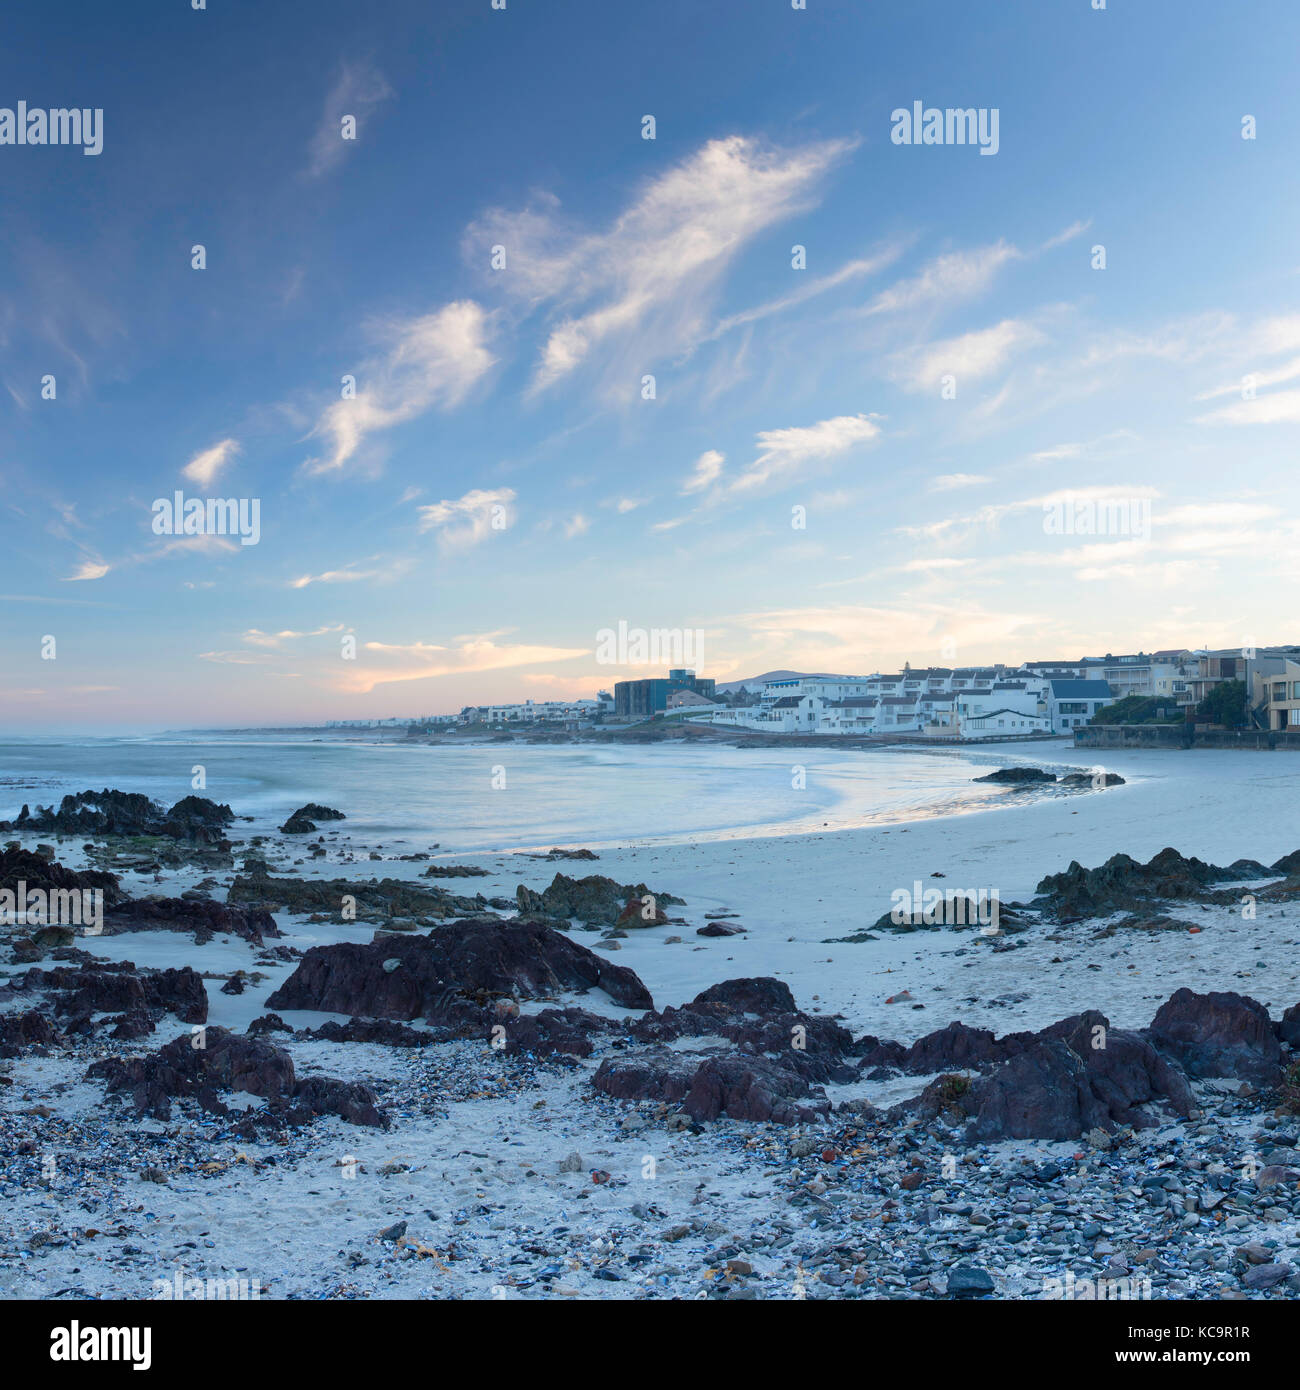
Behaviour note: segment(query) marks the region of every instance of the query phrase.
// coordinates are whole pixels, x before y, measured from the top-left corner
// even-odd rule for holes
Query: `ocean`
[[[0,742],[0,819],[13,819],[23,803],[50,805],[69,792],[108,787],[142,793],[169,804],[193,792],[230,804],[238,815],[253,817],[252,831],[271,831],[305,801],[322,802],[345,812],[347,830],[382,842],[466,853],[573,846],[604,847],[814,832],[969,812],[1008,798],[1006,789],[971,782],[980,772],[1026,759],[1025,749],[826,750],[744,749],[674,743],[622,748],[588,744],[534,745],[513,742],[440,747],[283,734],[140,738],[25,738]],[[199,768],[206,785],[194,787]]]

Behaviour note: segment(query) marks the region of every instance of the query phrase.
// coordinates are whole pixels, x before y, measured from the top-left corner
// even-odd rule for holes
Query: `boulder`
[[[204,944],[217,935],[231,935],[261,947],[267,937],[277,938],[282,935],[271,914],[264,909],[235,907],[208,899],[164,898],[144,898],[120,902],[104,914],[104,935],[114,935],[128,932],[158,930],[193,932],[196,944]]]
[[[178,1037],[153,1053],[127,1058],[109,1058],[92,1064],[86,1076],[104,1080],[108,1094],[130,1091],[137,1115],[170,1120],[172,1100],[190,1097],[211,1113],[224,1116],[230,1113],[219,1092],[239,1091],[263,1098],[268,1104],[268,1116],[277,1122],[302,1123],[321,1113],[333,1113],[354,1124],[387,1127],[387,1117],[379,1111],[373,1091],[365,1085],[315,1075],[298,1080],[290,1054],[269,1041],[212,1026],[199,1035]]]
[[[1262,1087],[1277,1086],[1282,1080],[1282,1054],[1277,1032],[1265,1006],[1252,998],[1231,992],[1198,993],[1182,987],[1161,1006],[1145,1033],[1157,1048],[1175,1059],[1191,1077],[1235,1077]]]
[[[664,904],[682,904],[682,899],[663,893],[653,893],[643,884],[623,885],[604,875],[589,875],[578,879],[557,872],[549,887],[538,893],[521,884],[515,891],[520,917],[548,917],[566,920],[576,919],[586,925],[616,926],[634,898],[639,907],[653,898],[652,911],[657,912]],[[653,925],[648,919],[640,925]]]
[[[390,937],[373,944],[343,943],[309,949],[295,971],[266,1002],[271,1009],[301,1008],[402,1020],[424,1017],[434,1023],[467,1023],[484,1001],[473,995],[506,994],[524,998],[546,997],[566,990],[603,989],[615,1002],[634,1009],[651,1009],[654,1002],[636,975],[574,942],[547,923],[518,919],[507,922],[462,921],[434,929],[428,936]],[[387,970],[384,963],[394,960],[398,966]]]

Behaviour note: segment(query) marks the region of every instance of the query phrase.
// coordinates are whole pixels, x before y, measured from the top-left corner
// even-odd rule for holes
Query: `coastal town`
[[[331,721],[327,728],[402,728],[424,732],[473,729],[555,728],[575,732],[599,728],[614,730],[670,721],[745,734],[842,736],[971,742],[1052,736],[1078,736],[1081,729],[1102,725],[1158,727],[1202,726],[1259,732],[1300,733],[1300,645],[1191,650],[1183,649],[963,667],[905,667],[898,673],[859,675],[775,672],[749,680],[719,683],[688,668],[672,668],[666,676],[620,681],[591,698],[466,706],[457,713],[419,717]]]

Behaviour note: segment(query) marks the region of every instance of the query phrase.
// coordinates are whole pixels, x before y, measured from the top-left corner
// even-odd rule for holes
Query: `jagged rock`
[[[355,1124],[387,1127],[386,1117],[378,1110],[374,1093],[365,1085],[316,1076],[297,1080],[290,1054],[267,1041],[214,1026],[203,1030],[201,1047],[195,1047],[192,1036],[180,1036],[153,1053],[127,1058],[109,1058],[92,1064],[86,1076],[105,1080],[108,1094],[130,1090],[137,1116],[150,1115],[163,1120],[170,1119],[173,1098],[192,1097],[205,1109],[220,1116],[230,1113],[217,1092],[242,1091],[265,1099],[272,1114],[290,1123],[306,1122],[316,1113],[334,1113]]]
[[[1117,1126],[1148,1127],[1157,1121],[1140,1107],[1161,1100],[1186,1119],[1195,1103],[1183,1072],[1159,1053],[1141,1033],[1111,1028],[1105,1014],[1089,1011],[1060,1020],[1037,1033],[1015,1033],[996,1040],[989,1032],[956,1024],[920,1040],[898,1063],[915,1074],[962,1064],[989,1069],[980,1077],[941,1075],[917,1098],[892,1109],[891,1118],[944,1118],[954,1124],[969,1120],[966,1137],[969,1142],[997,1142],[1007,1139],[1075,1140],[1095,1129],[1110,1134]],[[881,1055],[885,1048],[878,1044],[865,1062]]]
[[[1083,1061],[1093,1093],[1105,1106],[1114,1123],[1144,1128],[1155,1121],[1137,1108],[1153,1100],[1160,1100],[1186,1119],[1196,1104],[1183,1071],[1160,1053],[1143,1033],[1111,1027],[1107,1016],[1097,1011],[1086,1011],[1054,1023],[1041,1031],[1039,1038],[1062,1038]]]
[[[0,1058],[14,1058],[30,1047],[45,1047],[62,1043],[63,1035],[52,1018],[38,1010],[33,1009],[18,1013],[0,1014]]]
[[[125,897],[118,875],[98,870],[75,871],[45,856],[12,846],[0,853],[0,891],[8,891],[16,896],[23,890],[30,896],[35,891],[51,894],[93,891],[101,892],[106,909]]]
[[[15,822],[0,822],[0,830],[47,831],[68,835],[129,837],[159,836],[206,845],[226,844],[223,830],[235,820],[232,808],[201,797],[187,796],[167,810],[141,793],[125,793],[111,788],[65,795],[57,811],[38,805],[34,815],[25,804]]]
[[[358,1082],[349,1082],[330,1077],[313,1076],[296,1081],[293,1092],[295,1108],[304,1107],[311,1114],[334,1114],[355,1125],[368,1127],[389,1128],[388,1118],[377,1106],[375,1094],[369,1086]]]
[[[564,990],[604,989],[615,1002],[634,1009],[653,1008],[652,1000],[635,973],[601,958],[545,923],[518,919],[508,922],[463,921],[434,929],[428,936],[386,937],[381,943],[324,945],[307,951],[297,969],[266,1002],[269,1008],[302,1008],[403,1020],[423,1017],[434,1023],[461,1024],[472,1022],[483,1003],[472,995],[497,993],[529,998],[545,997]],[[398,969],[385,970],[384,961],[397,959]]]
[[[293,835],[308,834],[316,831],[319,827],[311,820],[298,814],[293,814],[281,825],[280,830],[282,834]]]
[[[278,938],[282,935],[270,913],[261,909],[236,907],[206,899],[174,898],[144,898],[121,902],[104,914],[104,935],[153,930],[170,930],[194,933],[196,944],[205,944],[215,935],[233,935],[258,946],[263,945],[266,937]]]
[[[591,875],[578,879],[557,873],[549,887],[539,894],[521,884],[517,887],[516,896],[520,916],[577,919],[585,925],[616,926],[633,898],[641,905],[652,898],[655,913],[665,904],[681,904],[683,900],[670,894],[652,893],[645,884],[621,885],[607,876]]]
[[[692,1077],[690,1087],[682,1101],[682,1109],[698,1122],[715,1119],[722,1115],[738,1120],[769,1121],[786,1125],[812,1122],[830,1114],[830,1103],[823,1093],[787,1068],[764,1058],[752,1057],[713,1057],[703,1062]]]
[[[987,782],[1014,785],[1053,782],[1057,780],[1056,775],[1039,768],[1031,767],[1010,767],[971,779],[976,782]]]
[[[503,1024],[506,1054],[513,1054],[526,1052],[558,1054],[583,1057],[590,1056],[594,1049],[590,1035],[613,1032],[618,1026],[613,1022],[576,1007],[561,1009],[546,1009],[530,1015],[522,1015]]]
[[[1184,899],[1208,897],[1210,884],[1251,875],[1206,863],[1194,857],[1185,857],[1172,848],[1165,848],[1144,865],[1125,854],[1116,854],[1096,869],[1086,869],[1074,860],[1064,872],[1042,878],[1035,891],[1041,896],[1031,904],[1062,920],[1104,915],[1132,908],[1135,900]]]
[[[663,1101],[673,1103],[681,1101],[689,1090],[699,1059],[663,1048],[630,1055],[608,1056],[603,1059],[591,1082],[593,1088],[617,1099],[628,1101]]]
[[[1030,1043],[1034,1035],[1028,1033],[1014,1034],[998,1040],[990,1030],[973,1027],[955,1021],[944,1027],[920,1038],[899,1058],[884,1064],[897,1066],[909,1074],[921,1075],[968,1069],[980,1069],[1003,1062]],[[877,1057],[877,1051],[872,1052],[872,1065],[883,1064]]]
[[[421,877],[434,878],[480,877],[489,876],[489,871],[478,866],[456,865],[433,865],[426,869]]]
[[[486,908],[485,899],[461,897],[436,886],[391,879],[353,882],[345,879],[317,880],[270,876],[263,862],[250,858],[245,863],[245,872],[237,876],[228,891],[227,903],[297,913],[322,913],[331,921],[355,920],[388,922],[393,919],[408,919],[417,924],[473,914]],[[345,899],[349,900],[352,917],[343,917]]]
[[[961,1099],[961,1108],[972,1117],[967,1133],[968,1142],[994,1142],[1006,1139],[1073,1140],[1094,1127],[1108,1128],[1109,1115],[1103,1103],[1093,1094],[1082,1059],[1061,1039],[1043,1039],[1011,1058],[992,1074],[976,1081]]]
[[[105,962],[73,968],[59,966],[51,970],[30,969],[13,984],[24,988],[56,991],[55,1011],[61,1015],[86,1016],[96,1012],[129,1013],[143,1011],[158,1019],[168,1011],[186,1023],[203,1023],[207,1017],[207,995],[201,976],[188,966],[159,970],[139,969],[131,962],[112,963]]]
[[[277,1014],[269,1013],[251,1021],[245,1031],[250,1036],[262,1036],[275,1031],[282,1031],[290,1034],[294,1034],[294,1029],[280,1018]]]
[[[414,1029],[388,1019],[366,1019],[352,1016],[345,1025],[329,1020],[317,1029],[303,1032],[300,1036],[310,1039],[334,1042],[350,1042],[373,1043],[399,1047],[421,1047],[438,1040],[436,1035]]]
[[[1059,780],[1059,784],[1063,786],[1074,786],[1090,784],[1094,786],[1105,787],[1127,784],[1125,779],[1117,773],[1107,772],[1094,774],[1086,772],[1077,772],[1062,776]]]
[[[337,821],[346,819],[345,814],[335,809],[316,803],[307,803],[294,812],[290,818],[300,818],[317,821]]]
[[[1198,993],[1182,987],[1161,1006],[1146,1033],[1157,1048],[1176,1059],[1192,1077],[1235,1077],[1263,1087],[1277,1086],[1282,1079],[1280,1046],[1275,1027],[1265,1007],[1251,997],[1225,992]]]
[[[1277,1034],[1281,1042],[1294,1049],[1300,1047],[1300,1003],[1286,1009],[1277,1028]]]
[[[739,934],[744,934],[746,929],[738,925],[730,925],[719,922],[712,922],[704,926],[696,929],[696,935],[713,938],[728,937]]]

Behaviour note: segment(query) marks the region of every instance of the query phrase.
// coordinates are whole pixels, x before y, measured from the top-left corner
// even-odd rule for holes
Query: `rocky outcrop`
[[[75,871],[46,856],[14,846],[0,852],[0,891],[8,891],[16,896],[23,891],[29,896],[38,891],[47,895],[62,893],[100,892],[106,908],[125,898],[119,877],[112,873],[97,870]]]
[[[603,875],[591,875],[578,879],[557,872],[549,887],[539,893],[521,884],[515,890],[520,917],[547,917],[562,920],[576,919],[585,925],[614,925],[649,926],[667,920],[661,911],[664,905],[682,904],[683,900],[670,894],[651,892],[644,883],[625,885]],[[625,916],[635,906],[635,912]]]
[[[595,1090],[622,1100],[680,1103],[681,1111],[699,1123],[725,1116],[732,1119],[792,1124],[814,1121],[830,1113],[830,1102],[822,1091],[771,1059],[746,1056],[712,1056],[705,1058],[659,1049],[625,1057],[607,1057],[590,1082]]]
[[[567,990],[603,989],[616,1003],[635,1009],[652,1008],[653,1000],[633,971],[612,964],[544,922],[518,919],[506,922],[461,921],[437,928],[426,936],[393,937],[367,944],[347,943],[311,948],[295,971],[266,1002],[272,1009],[301,1008],[402,1020],[424,1018],[433,1023],[458,1025],[475,1022],[488,996],[545,997]]]
[[[693,999],[691,1007],[716,1004],[737,1012],[752,1014],[760,1017],[775,1014],[791,1014],[797,1011],[796,1001],[788,985],[771,977],[745,977],[725,981],[703,990]]]
[[[217,935],[235,936],[258,946],[264,945],[264,937],[278,938],[282,935],[270,913],[263,909],[234,907],[206,899],[164,898],[144,898],[120,903],[105,913],[103,925],[105,936],[138,931],[163,930],[193,933],[196,944],[204,944]]]
[[[169,1012],[186,1023],[203,1023],[207,1017],[207,994],[201,977],[189,966],[159,970],[137,969],[132,962],[94,964],[43,970],[34,967],[11,983],[11,988],[54,992],[54,1009],[57,1015],[86,1019],[97,1012],[119,1013],[156,1022]]]
[[[63,1035],[52,1018],[44,1013],[33,1009],[20,1013],[0,1014],[0,1058],[13,1058],[33,1047],[44,1047],[61,1044],[64,1040]]]
[[[956,1024],[920,1040],[897,1061],[902,1069],[919,1073],[945,1071],[918,1098],[894,1108],[892,1118],[944,1118],[954,1124],[966,1124],[967,1142],[996,1142],[1008,1139],[1071,1140],[1097,1128],[1110,1133],[1120,1126],[1149,1127],[1157,1121],[1144,1107],[1158,1101],[1186,1119],[1195,1103],[1184,1073],[1141,1033],[1111,1027],[1104,1014],[1089,1011],[1060,1020],[1037,1033],[1015,1033],[999,1039],[987,1031]],[[953,1075],[957,1067],[983,1070],[982,1076]]]
[[[973,781],[1015,785],[1025,785],[1056,782],[1056,775],[1036,767],[1013,767],[1001,769],[972,779]]]
[[[342,879],[321,880],[271,876],[262,862],[250,859],[228,890],[227,901],[231,904],[297,913],[320,913],[337,922],[352,920],[386,922],[396,918],[416,924],[427,924],[486,910],[486,900],[481,897],[465,898],[437,887],[393,879],[354,881]]]
[[[297,1080],[291,1054],[264,1039],[211,1026],[198,1035],[179,1037],[152,1054],[127,1058],[109,1058],[92,1064],[86,1076],[105,1081],[108,1094],[129,1091],[137,1116],[150,1115],[163,1120],[171,1119],[172,1100],[189,1097],[211,1113],[223,1116],[231,1113],[219,1094],[238,1090],[267,1100],[269,1116],[283,1123],[306,1123],[316,1114],[333,1113],[354,1124],[387,1127],[387,1118],[379,1111],[374,1093],[365,1085],[316,1076]]]
[[[1276,1086],[1282,1080],[1282,1053],[1275,1027],[1266,1008],[1255,999],[1234,993],[1198,993],[1183,987],[1161,1006],[1147,1031],[1152,1043],[1174,1059],[1193,1077],[1236,1077],[1262,1087]]]
[[[140,793],[127,793],[107,788],[97,792],[92,790],[64,796],[58,809],[38,806],[34,815],[25,804],[15,821],[0,823],[0,831],[47,832],[72,835],[129,837],[158,836],[203,845],[225,845],[224,829],[235,821],[231,807],[201,797],[187,796],[167,809]]]
[[[1125,854],[1117,854],[1095,869],[1086,869],[1074,860],[1064,872],[1044,877],[1037,886],[1033,906],[1062,921],[1104,915],[1131,908],[1136,900],[1194,899],[1208,897],[1213,883],[1254,877],[1249,869],[1216,866],[1166,847],[1145,865]]]

